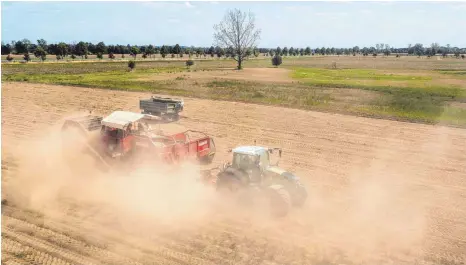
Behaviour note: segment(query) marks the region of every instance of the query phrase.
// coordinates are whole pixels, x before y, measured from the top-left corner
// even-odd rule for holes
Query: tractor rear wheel
[[[271,214],[275,217],[282,217],[287,215],[291,207],[291,199],[289,194],[287,190],[281,185],[272,185],[267,188],[267,191],[270,201]]]

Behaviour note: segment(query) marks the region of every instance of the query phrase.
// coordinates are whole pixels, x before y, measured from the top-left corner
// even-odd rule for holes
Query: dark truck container
[[[175,121],[179,119],[179,112],[183,111],[184,103],[183,99],[165,98],[152,96],[150,99],[141,99],[140,104],[141,114],[148,114],[161,117],[163,119]]]

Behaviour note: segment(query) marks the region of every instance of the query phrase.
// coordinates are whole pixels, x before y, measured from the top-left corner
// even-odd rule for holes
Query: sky
[[[466,2],[341,2],[292,2],[288,1],[276,2],[235,2],[213,1],[126,2],[13,2],[1,1],[1,40],[6,43],[26,38],[35,43],[37,39],[45,39],[48,43],[89,41],[96,43],[102,41],[106,44],[158,45],[209,46],[214,45],[213,32],[213,25],[219,23],[228,9],[238,8],[255,14],[257,28],[261,29],[261,37],[257,46],[266,48],[285,47],[333,47],[337,48],[374,46],[378,43],[386,43],[393,47],[406,47],[410,44],[421,43],[427,46],[434,42],[444,45],[449,44],[453,47],[466,47],[466,39],[464,32],[466,21]]]

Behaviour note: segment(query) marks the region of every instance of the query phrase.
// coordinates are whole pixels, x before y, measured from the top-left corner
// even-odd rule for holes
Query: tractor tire
[[[287,215],[288,214],[291,207],[291,199],[288,191],[281,185],[272,185],[267,188],[268,194],[270,201],[271,213],[273,217],[283,217]]]
[[[216,190],[219,191],[227,191],[233,193],[237,192],[240,188],[241,188],[242,184],[239,178],[238,178],[234,175],[228,172],[222,172],[218,174],[216,182]]]
[[[294,196],[293,197],[293,206],[298,207],[302,207],[304,204],[308,196],[307,190],[306,190],[305,186],[301,183],[297,183],[297,185]]]

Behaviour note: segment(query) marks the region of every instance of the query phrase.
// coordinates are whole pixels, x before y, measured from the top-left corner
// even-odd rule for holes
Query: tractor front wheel
[[[216,187],[217,191],[225,191],[234,192],[238,191],[241,187],[241,181],[233,175],[223,172],[217,176],[216,185]]]
[[[293,206],[298,207],[302,207],[304,204],[308,196],[307,190],[306,190],[305,186],[301,183],[297,183],[297,184],[294,196],[293,197]]]
[[[275,217],[283,217],[287,215],[291,207],[291,201],[290,196],[287,190],[281,185],[272,185],[268,187],[267,191],[270,201],[271,214]]]

